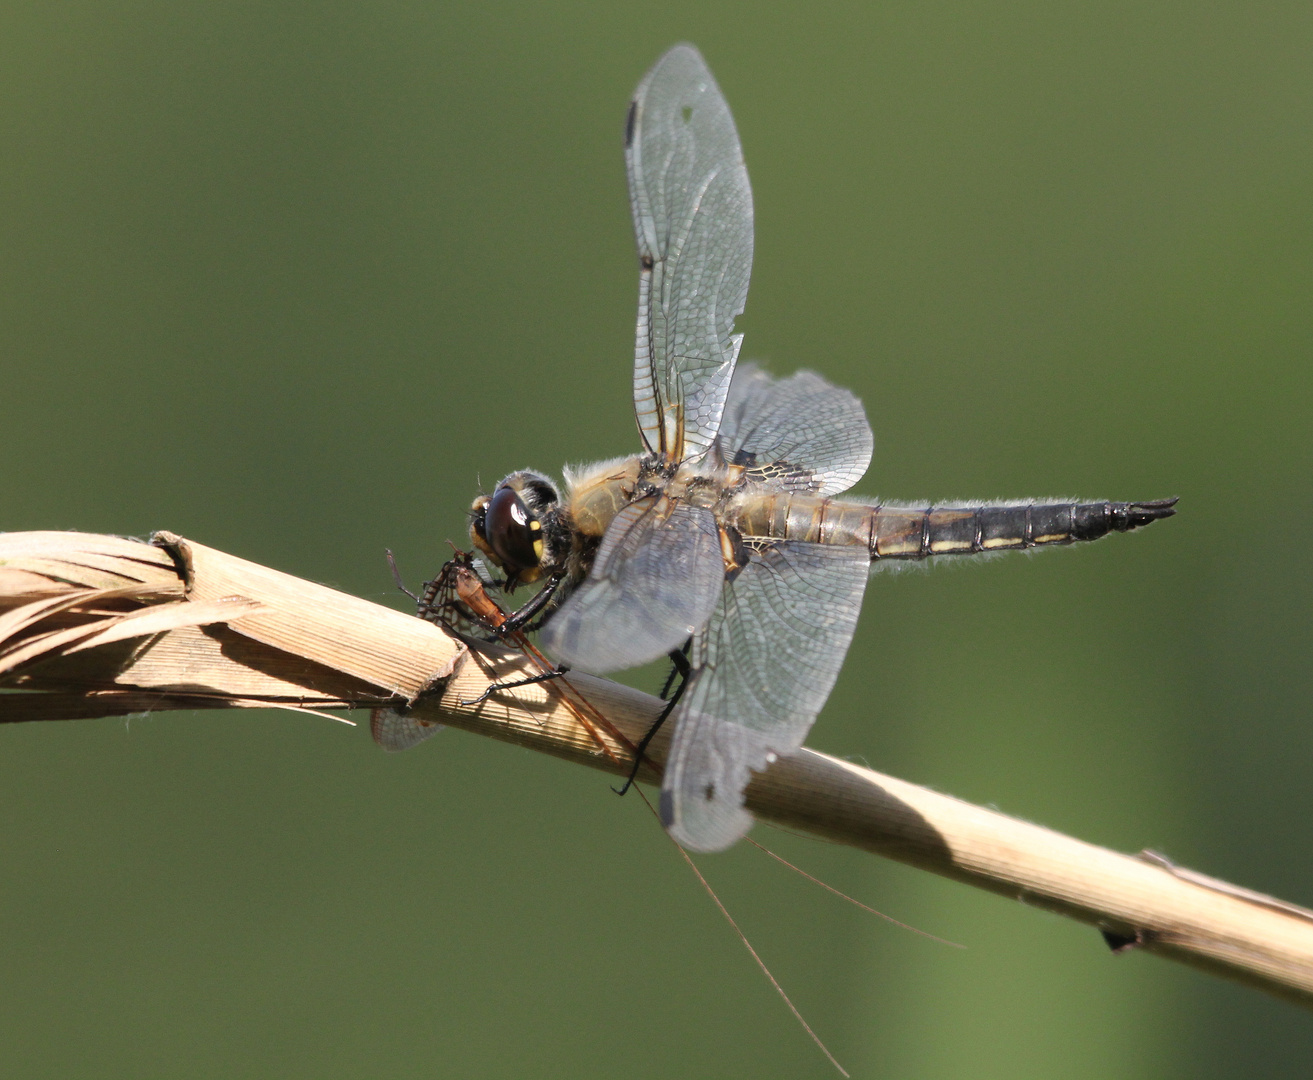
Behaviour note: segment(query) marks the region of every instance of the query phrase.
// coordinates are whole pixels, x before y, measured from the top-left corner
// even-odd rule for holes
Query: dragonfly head
[[[525,469],[511,474],[501,481],[491,495],[484,494],[475,499],[470,512],[470,534],[472,543],[491,561],[506,573],[509,588],[538,580],[544,572],[544,545],[543,516],[559,503],[560,497],[556,488],[545,475]]]

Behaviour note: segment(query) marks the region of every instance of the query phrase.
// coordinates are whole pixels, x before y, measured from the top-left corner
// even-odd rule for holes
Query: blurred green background
[[[898,498],[1181,495],[1180,516],[1146,532],[1075,550],[874,578],[847,668],[810,744],[1126,852],[1152,846],[1191,866],[1304,904],[1313,903],[1310,502],[1313,7],[1305,3],[484,4],[260,3],[7,3],[0,10],[0,450],[4,463],[0,527],[145,534],[158,527],[398,607],[383,549],[417,582],[443,560],[475,491],[515,467],[547,469],[636,449],[628,386],[636,279],[619,138],[629,93],[656,56],[680,38],[700,45],[736,113],[755,192],[758,228],[744,352],[781,372],[811,366],[863,397],[876,432],[876,461],[858,492]],[[383,755],[363,731],[281,713],[175,714],[0,730],[0,1075],[20,1077],[831,1076],[638,801],[615,799],[600,775],[453,731],[406,755]],[[759,828],[755,834],[843,890],[969,948],[960,952],[887,926],[813,888],[745,845],[702,866],[799,1006],[856,1076],[901,1078],[1306,1076],[1313,1025],[1297,1008],[1143,955],[1111,956],[1093,930],[864,855]]]

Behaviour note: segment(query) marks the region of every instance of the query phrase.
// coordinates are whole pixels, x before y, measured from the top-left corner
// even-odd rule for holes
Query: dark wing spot
[[[819,491],[823,485],[823,480],[807,469],[784,460],[780,460],[749,468],[745,476],[751,480],[783,486],[792,491]],[[737,460],[733,464],[741,464]]]
[[[636,117],[638,104],[636,100],[631,101],[626,120],[625,145],[626,151],[631,147],[636,124]]]
[[[654,263],[653,257],[649,254],[643,254],[640,258],[640,266],[642,270],[647,271],[652,270]]]
[[[714,784],[707,784],[704,790],[704,799],[709,802],[714,800],[715,796],[715,788]]]
[[[731,526],[722,526],[722,550],[726,557],[726,565],[725,580],[731,583],[748,564],[750,560],[750,551],[738,529]]]

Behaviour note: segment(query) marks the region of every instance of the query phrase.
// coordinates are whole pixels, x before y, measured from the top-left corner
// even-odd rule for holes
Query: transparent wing
[[[865,473],[873,453],[873,437],[860,400],[848,390],[836,387],[811,371],[802,371],[778,381],[752,364],[738,368],[730,388],[714,450],[723,463],[748,467],[748,477],[772,482],[793,491],[830,495],[847,490]]]
[[[630,503],[614,518],[605,535],[590,574],[548,623],[541,636],[544,648],[556,661],[592,672],[604,673],[647,663],[682,645],[689,637],[703,627],[713,612],[725,579],[718,527],[709,510],[658,495]]]
[[[774,755],[785,755],[798,749],[833,687],[855,629],[869,569],[869,555],[864,549],[783,541],[754,555],[741,573],[726,585],[711,621],[693,640],[690,682],[675,713],[676,728],[665,770],[661,798],[662,819],[676,840],[693,851],[718,851],[729,847],[749,829],[753,818],[743,806],[743,793],[752,772],[764,769]]]
[[[636,418],[647,449],[675,462],[704,454],[716,433],[742,338],[731,333],[734,320],[744,309],[752,261],[753,215],[751,191],[732,115],[701,55],[690,45],[678,45],[665,54],[639,84],[630,108],[626,134],[626,160],[641,273],[635,353],[634,392]]]
[[[433,736],[442,729],[443,725],[423,721],[411,715],[389,708],[377,708],[371,714],[371,733],[375,742],[385,750],[394,752],[408,749]]]

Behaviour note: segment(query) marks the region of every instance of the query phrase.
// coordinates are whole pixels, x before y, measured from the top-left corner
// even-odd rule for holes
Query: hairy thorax
[[[729,490],[739,478],[740,469],[705,463],[685,463],[673,471],[649,455],[640,455],[601,462],[582,469],[566,471],[568,494],[566,502],[575,529],[587,536],[600,538],[620,510],[634,500],[663,494],[690,504],[714,509],[725,502]]]

